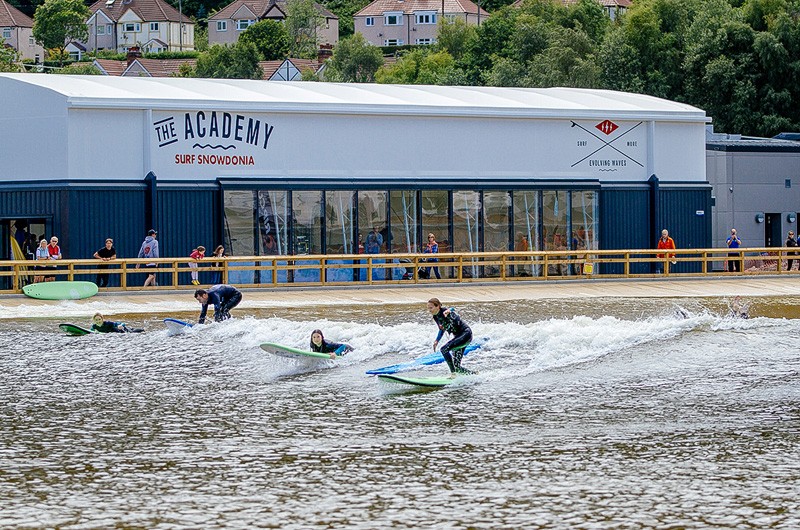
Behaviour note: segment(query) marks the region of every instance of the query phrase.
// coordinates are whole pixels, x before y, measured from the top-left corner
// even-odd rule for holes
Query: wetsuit
[[[461,361],[463,357],[463,350],[472,341],[472,330],[461,319],[456,313],[454,309],[450,308],[448,315],[444,314],[444,310],[443,306],[433,318],[439,328],[439,332],[436,339],[437,343],[442,337],[445,331],[449,333],[454,337],[441,348],[441,352],[452,373],[456,373],[469,374],[473,372],[461,367]]]
[[[109,321],[103,321],[102,325],[93,324],[91,329],[103,333],[124,333],[142,331],[140,330],[132,330],[128,328],[125,323]]]
[[[213,286],[207,290],[208,299],[206,303],[202,305],[202,309],[199,318],[199,323],[204,324],[209,304],[214,306],[214,321],[219,322],[226,319],[231,318],[230,311],[239,304],[242,298],[242,294],[239,290],[232,286],[223,284]]]
[[[338,356],[340,356],[353,350],[353,349],[350,345],[346,344],[329,341],[323,338],[322,343],[319,347],[312,340],[311,345],[311,351],[323,353],[334,353]]]

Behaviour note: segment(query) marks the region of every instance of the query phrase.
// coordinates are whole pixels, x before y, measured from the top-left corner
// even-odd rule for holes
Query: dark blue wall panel
[[[650,244],[649,225],[650,212],[649,199],[649,189],[645,187],[639,188],[625,188],[603,189],[600,194],[600,241],[601,249],[628,249],[649,248]],[[623,265],[602,265],[600,272],[610,274],[621,274],[625,271]],[[636,274],[650,273],[650,266],[643,263],[631,265],[631,273]]]
[[[712,244],[711,205],[711,187],[670,188],[662,183],[661,188],[659,209],[661,221],[660,226],[654,227],[660,235],[661,228],[666,228],[675,242],[677,248],[709,248]],[[675,272],[700,272],[702,268],[700,264],[678,264]]]

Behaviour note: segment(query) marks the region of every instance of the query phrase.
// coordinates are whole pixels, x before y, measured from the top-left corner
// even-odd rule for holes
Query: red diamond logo
[[[617,125],[609,120],[605,120],[595,126],[595,127],[602,132],[607,135],[613,133],[618,127]]]

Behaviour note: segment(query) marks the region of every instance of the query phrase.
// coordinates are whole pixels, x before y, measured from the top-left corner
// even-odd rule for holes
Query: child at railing
[[[198,265],[196,262],[187,263],[192,270],[191,273],[191,281],[192,285],[198,285],[200,284],[199,280]],[[197,248],[193,249],[189,257],[197,261],[198,261],[204,258],[206,249],[202,246],[198,246]]]

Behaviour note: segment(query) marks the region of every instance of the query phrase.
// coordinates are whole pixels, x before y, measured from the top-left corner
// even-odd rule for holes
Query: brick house
[[[471,25],[479,24],[480,20],[488,18],[489,14],[470,0],[375,0],[354,15],[354,31],[362,34],[369,43],[378,46],[396,46],[408,44],[421,45],[436,43],[438,35],[438,22],[444,5],[444,17],[450,21],[459,19]]]
[[[194,50],[194,21],[181,13],[163,0],[98,0],[89,8],[93,15],[86,21],[89,31],[88,43],[84,43],[89,51],[107,49],[125,53],[130,47],[139,47],[142,51],[155,53],[167,51]]]
[[[0,0],[0,45],[4,45],[9,46],[18,52],[19,60],[33,60],[37,63],[44,59],[44,50],[42,46],[35,42],[32,32],[33,20],[16,8],[7,3],[5,0]]]
[[[213,15],[208,19],[208,38],[209,44],[232,44],[237,42],[241,33],[251,25],[262,20],[272,20],[281,21],[285,20],[287,11],[286,0],[236,0]],[[324,20],[317,29],[317,38],[318,44],[338,44],[339,25],[337,16],[318,3],[314,3],[317,11]]]

